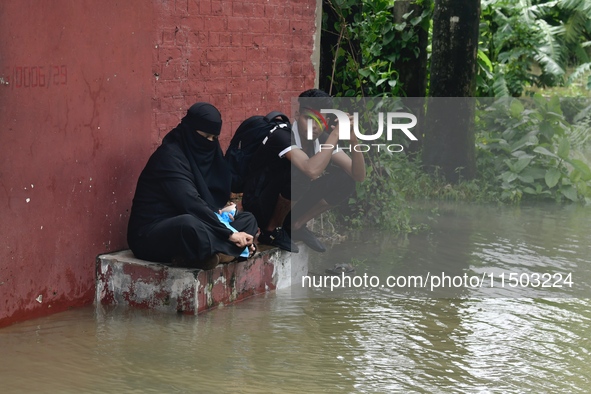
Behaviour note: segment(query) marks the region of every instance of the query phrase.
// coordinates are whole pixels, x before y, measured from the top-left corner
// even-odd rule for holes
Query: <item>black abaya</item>
[[[215,212],[224,207],[230,196],[230,174],[218,142],[209,140],[197,133],[196,130],[218,136],[221,129],[221,117],[214,106],[204,103],[199,103],[192,106],[179,125],[164,138],[161,146],[153,153],[139,178],[133,202],[128,229],[128,243],[135,256],[141,259],[169,263],[176,258],[181,258],[195,263],[196,268],[199,262],[218,252],[238,257],[244,249],[237,246],[228,239],[233,232],[220,222]],[[255,218],[248,212],[239,212],[231,224],[237,231],[243,231],[254,236],[258,228]]]

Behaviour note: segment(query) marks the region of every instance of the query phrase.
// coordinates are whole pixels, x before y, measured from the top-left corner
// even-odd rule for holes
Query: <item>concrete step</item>
[[[95,301],[97,305],[123,305],[141,308],[148,308],[173,313],[197,314],[219,306],[235,303],[257,294],[288,287],[301,281],[301,277],[308,272],[308,249],[302,244],[299,253],[295,254],[274,248],[260,251],[248,261],[219,265],[211,270],[172,267],[135,258],[130,249],[98,256],[96,264],[96,294]]]

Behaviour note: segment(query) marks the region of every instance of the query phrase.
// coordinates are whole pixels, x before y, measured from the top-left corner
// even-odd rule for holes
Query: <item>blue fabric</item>
[[[217,216],[220,222],[224,224],[227,228],[231,230],[235,233],[238,231],[230,225],[231,220],[230,219],[230,215],[234,216],[236,213],[236,209],[232,210],[234,211],[228,212],[222,212],[222,214],[216,213]],[[248,258],[249,254],[249,250],[247,246],[242,253],[239,255],[242,257]]]

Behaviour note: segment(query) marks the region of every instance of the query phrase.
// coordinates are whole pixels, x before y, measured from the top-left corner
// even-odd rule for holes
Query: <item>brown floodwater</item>
[[[478,289],[454,289],[444,297],[427,291],[413,296],[385,287],[361,287],[349,289],[294,288],[253,298],[197,316],[168,315],[142,310],[84,307],[0,329],[0,393],[330,393],[499,393],[542,392],[547,393],[588,392],[591,385],[591,296],[586,296],[591,280],[591,209],[585,207],[541,205],[527,207],[441,206],[432,212],[432,230],[405,238],[366,230],[322,255],[312,254],[310,271],[321,274],[336,263],[353,263],[357,275],[375,275],[383,279],[388,275],[467,272],[474,275],[507,272],[571,272],[579,290],[575,297],[539,288],[537,293],[512,289],[505,293],[483,293]]]

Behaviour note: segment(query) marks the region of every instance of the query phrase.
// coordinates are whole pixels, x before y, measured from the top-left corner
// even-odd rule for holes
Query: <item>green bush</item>
[[[573,125],[569,124],[564,117],[560,100],[557,96],[549,100],[537,95],[530,100],[505,99],[499,100],[479,112],[479,125],[482,130],[477,139],[477,149],[478,163],[485,177],[491,183],[498,183],[501,190],[501,200],[517,202],[523,199],[551,199],[559,202],[568,201],[584,201],[591,202],[591,171],[587,163],[579,157],[573,145],[580,149],[588,139],[588,130],[583,124],[588,121],[588,117]]]
[[[428,31],[430,26],[432,10],[429,6],[419,15],[415,15],[411,12],[402,16],[403,22],[393,23],[393,0],[327,0],[337,17],[334,26],[328,26],[326,15],[323,22],[325,34],[338,34],[338,45],[333,49],[334,69],[330,79],[332,88],[337,96],[350,97],[360,96],[377,97],[395,97],[404,95],[404,87],[400,86],[398,72],[393,65],[401,60],[401,53],[411,48],[415,58],[419,56],[418,36],[415,32],[417,28]]]

